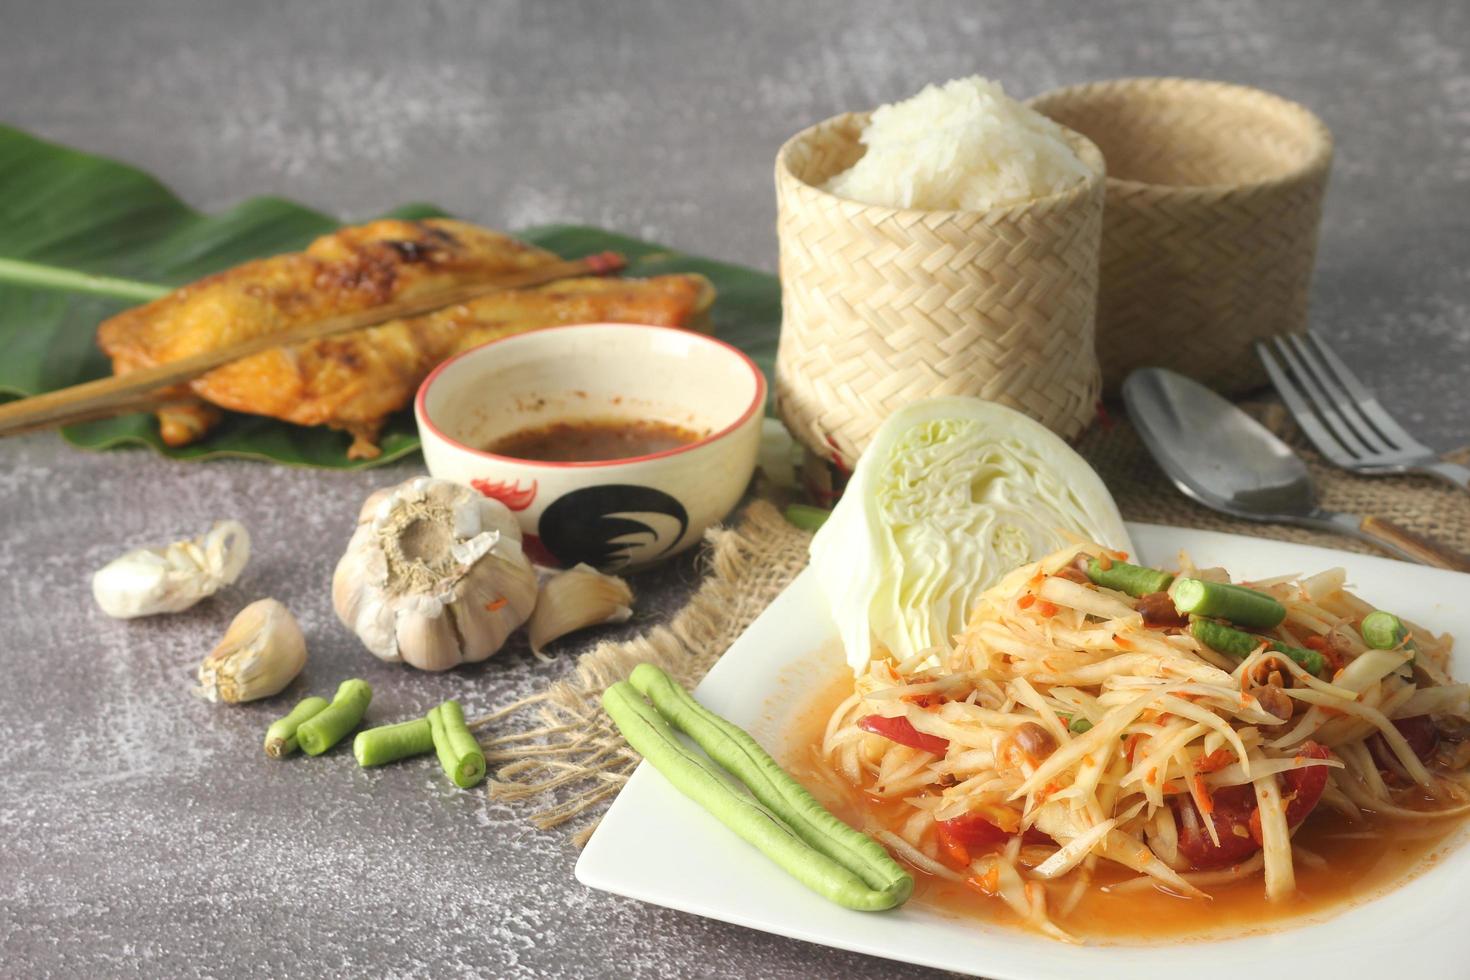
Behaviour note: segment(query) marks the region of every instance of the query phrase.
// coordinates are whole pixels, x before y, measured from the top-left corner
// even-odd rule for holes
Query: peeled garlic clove
[[[604,574],[586,564],[579,565],[550,577],[542,586],[528,625],[529,637],[533,653],[544,660],[543,647],[575,631],[597,625],[627,621],[632,614],[633,593],[627,582],[618,577]]]
[[[306,662],[306,647],[304,637],[296,620],[285,606],[277,600],[268,598],[249,604],[234,618],[224,636],[198,668],[199,693],[210,700],[237,703],[271,696],[280,692],[300,673]]]
[[[250,557],[250,540],[247,530],[235,520],[219,521],[207,532],[195,538],[176,542],[165,547],[136,549],[112,561],[94,574],[92,584],[94,597],[104,612],[115,618],[131,618],[162,613],[180,612],[237,580]]]

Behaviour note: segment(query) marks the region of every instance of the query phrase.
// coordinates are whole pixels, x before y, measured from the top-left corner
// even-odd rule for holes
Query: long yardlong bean
[[[848,908],[867,911],[883,910],[901,904],[912,891],[912,878],[898,869],[901,877],[887,890],[873,889],[859,873],[808,844],[773,811],[731,785],[713,763],[688,749],[678,738],[663,715],[649,704],[629,682],[618,682],[603,692],[603,705],[631,746],[682,792],[812,890]]]
[[[901,887],[904,880],[912,887],[911,879],[881,845],[831,814],[776,762],[747,732],[699,704],[692,696],[655,665],[641,664],[632,671],[629,682],[652,701],[656,709],[675,727],[691,737],[713,760],[736,776],[760,802],[780,816],[803,841],[861,876],[870,887],[883,893]]]

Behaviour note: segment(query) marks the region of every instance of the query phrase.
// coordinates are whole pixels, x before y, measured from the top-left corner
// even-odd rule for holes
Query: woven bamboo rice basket
[[[1231,394],[1246,391],[1267,380],[1251,347],[1255,339],[1304,329],[1323,198],[1332,155],[1332,137],[1322,121],[1301,105],[1255,89],[1217,82],[1168,78],[1135,78],[1080,85],[1052,91],[1030,100],[1031,107],[1089,138],[1103,151],[1107,172],[1096,343],[1106,392],[1112,395],[1132,368],[1163,365]]]
[[[780,149],[776,165],[783,317],[775,380],[776,409],[792,434],[812,452],[842,469],[851,465],[888,413],[913,401],[935,395],[973,395],[1000,402],[1031,415],[1065,437],[1076,436],[1093,416],[1100,383],[1093,338],[1103,192],[1101,154],[1089,140],[1069,135],[1078,153],[1098,176],[1051,197],[985,211],[927,211],[877,207],[840,198],[819,189],[831,176],[851,166],[864,153],[859,138],[868,114],[847,114],[822,122],[796,135]]]

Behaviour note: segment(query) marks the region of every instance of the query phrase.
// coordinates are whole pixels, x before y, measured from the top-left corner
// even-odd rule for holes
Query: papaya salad
[[[1470,688],[1449,676],[1450,641],[1348,592],[1343,570],[1236,583],[1223,568],[1196,568],[1181,554],[1177,573],[1127,563],[1125,552],[1088,544],[1067,547],[1008,573],[980,595],[955,642],[898,656],[879,645],[858,671],[854,691],[832,712],[821,741],[820,761],[885,818],[867,827],[893,854],[924,876],[959,883],[1049,936],[1069,941],[1068,919],[1091,891],[1125,894],[1159,890],[1182,899],[1208,903],[1213,890],[1258,882],[1260,898],[1281,902],[1294,895],[1298,873],[1325,860],[1299,839],[1298,828],[1333,818],[1363,837],[1383,818],[1433,829],[1470,810]]]

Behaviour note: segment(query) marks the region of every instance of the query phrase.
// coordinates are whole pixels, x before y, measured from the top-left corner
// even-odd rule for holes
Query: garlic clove
[[[161,611],[174,604],[166,601],[168,590],[166,582],[169,572],[169,565],[160,552],[141,549],[128,553],[105,565],[94,574],[92,584],[94,598],[105,613],[115,619],[133,618]]]
[[[278,600],[266,598],[249,604],[233,619],[224,636],[198,667],[199,693],[211,701],[244,702],[272,696],[280,692],[300,673],[306,662],[305,639],[295,618]]]
[[[243,525],[236,521],[227,520],[215,523],[207,533],[194,542],[205,554],[205,566],[216,583],[215,590],[237,580],[247,564],[251,554],[250,536]]]
[[[548,578],[542,586],[528,625],[529,637],[533,653],[543,659],[549,659],[542,653],[545,646],[570,633],[593,626],[627,621],[632,614],[633,593],[627,582],[618,577],[604,574],[584,563]]]
[[[360,526],[350,540],[347,552],[355,560],[340,559],[333,572],[331,591],[333,608],[342,624],[353,629],[367,600],[365,575],[367,562],[372,554],[362,552],[359,543],[364,537],[364,529]]]
[[[358,523],[363,524],[371,522],[377,515],[378,511],[393,494],[396,487],[387,487],[373,492],[366,498],[359,512]]]
[[[105,613],[115,618],[128,618],[183,611],[238,579],[250,557],[250,540],[247,530],[235,520],[216,522],[210,530],[195,538],[178,541],[164,547],[135,549],[110,562],[94,574],[92,584],[94,598]]]
[[[519,522],[507,507],[498,500],[477,493],[477,500],[473,501],[479,526],[482,531],[497,531],[503,539],[515,542],[518,547],[522,541],[522,533]]]
[[[396,648],[403,662],[422,670],[438,672],[453,668],[463,661],[459,638],[446,607],[441,601],[427,599],[398,610],[394,619]]]
[[[517,550],[514,556],[489,555],[460,581],[452,609],[461,639],[463,659],[467,662],[482,661],[500,650],[508,637],[528,619],[537,600],[536,576],[522,574],[522,569],[529,567]]]
[[[360,524],[350,540],[347,551],[334,570],[332,589],[333,606],[342,624],[360,634],[368,630],[374,633],[374,641],[368,645],[376,651],[386,646],[391,650],[391,624],[379,624],[377,620],[382,603],[373,601],[381,595],[381,585],[387,575],[386,561],[381,550],[371,547],[374,532],[368,524]],[[391,656],[379,653],[387,659],[398,660],[396,654]]]

